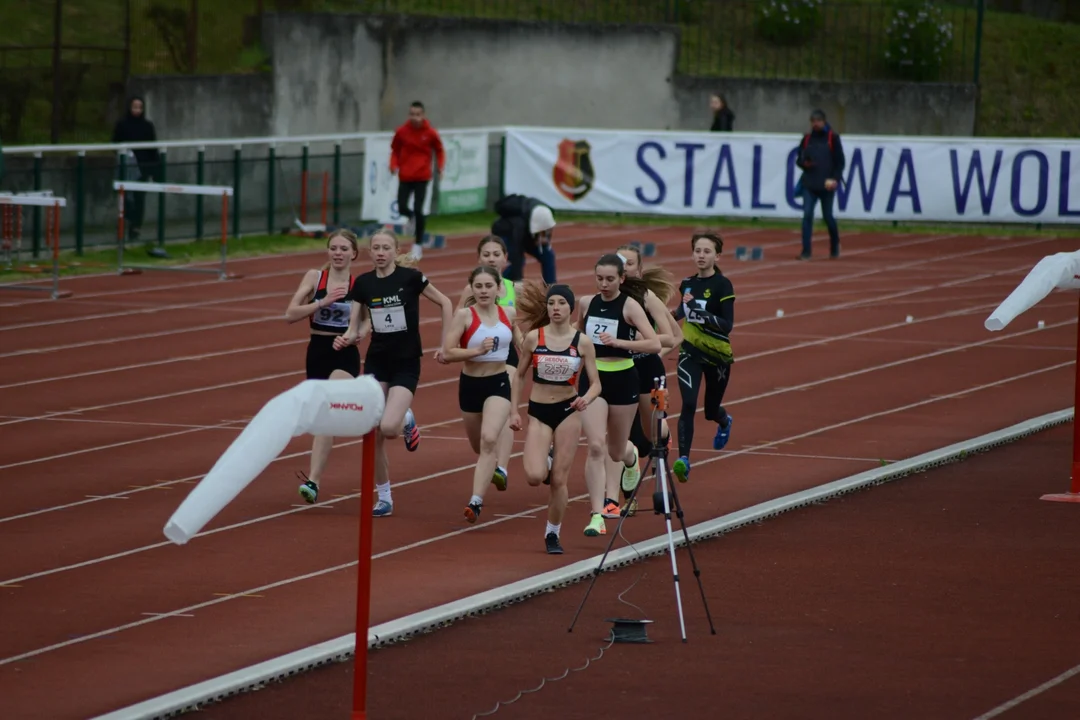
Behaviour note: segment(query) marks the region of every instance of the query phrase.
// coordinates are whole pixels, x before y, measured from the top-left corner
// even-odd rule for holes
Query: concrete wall
[[[918,84],[880,82],[848,83],[783,80],[761,80],[742,78],[704,78],[679,76],[674,83],[674,94],[678,109],[677,129],[707,130],[713,120],[708,105],[711,93],[722,92],[736,116],[734,124],[735,131],[802,133],[807,129],[810,111],[816,108],[824,110],[832,126],[840,133],[954,136],[972,136],[976,111],[976,90],[974,85],[926,83]]]

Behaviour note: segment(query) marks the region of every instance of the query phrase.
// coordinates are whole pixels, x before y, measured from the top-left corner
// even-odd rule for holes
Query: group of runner
[[[546,552],[561,554],[560,534],[568,502],[568,480],[582,434],[586,440],[585,476],[591,509],[585,536],[605,535],[607,519],[617,518],[641,479],[640,462],[653,450],[653,439],[668,445],[668,424],[655,422],[651,399],[656,379],[665,376],[664,356],[678,351],[677,375],[683,403],[678,422],[678,457],[671,469],[680,482],[688,481],[698,395],[705,384],[704,417],[717,425],[713,449],[726,447],[733,421],[722,405],[733,361],[729,337],[733,324],[734,289],[716,263],[724,243],[715,233],[694,234],[690,243],[696,272],[677,285],[664,268],[645,269],[639,249],[628,244],[600,257],[595,265],[596,293],[577,298],[568,285],[504,279],[508,258],[506,244],[494,234],[482,238],[477,249],[478,266],[470,273],[457,307],[414,266],[415,256],[400,253],[398,238],[389,230],[377,230],[368,243],[373,269],[353,277],[352,266],[361,249],[356,235],[341,229],[328,236],[328,263],[321,269],[306,272],[285,313],[290,323],[309,318],[311,337],[307,352],[308,379],[347,379],[360,375],[359,342],[371,336],[362,368],[380,383],[387,401],[376,437],[374,517],[390,516],[394,509],[385,442],[402,436],[408,450],[416,451],[421,437],[411,406],[418,385],[423,352],[419,329],[421,296],[440,307],[443,344],[434,354],[438,363],[460,363],[459,406],[468,439],[477,459],[464,518],[473,524],[481,517],[488,486],[506,491],[515,431],[526,430],[522,459],[525,479],[530,486],[551,486],[545,535]],[[317,502],[320,482],[333,438],[315,437],[309,470],[298,490],[307,503]],[[526,427],[518,408],[531,374]],[[636,499],[624,511],[636,512]]]

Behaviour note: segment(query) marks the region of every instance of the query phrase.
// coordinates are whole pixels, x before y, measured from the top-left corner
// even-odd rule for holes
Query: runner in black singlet
[[[594,265],[598,294],[582,298],[578,315],[578,326],[596,345],[597,366],[602,386],[599,399],[588,408],[583,419],[583,428],[589,447],[585,470],[591,505],[592,517],[585,531],[586,536],[606,535],[605,518],[617,518],[621,511],[618,504],[620,473],[609,471],[605,457],[624,465],[621,471],[623,492],[630,493],[641,479],[637,449],[628,439],[638,405],[640,383],[632,357],[633,353],[658,353],[662,349],[660,340],[648,321],[642,306],[647,288],[642,280],[626,276],[622,260],[615,254],[606,254]],[[583,392],[588,389],[588,378],[583,378],[580,386]]]
[[[415,261],[408,255],[398,255],[398,240],[391,231],[382,228],[370,238],[370,252],[375,269],[356,278],[350,294],[352,302],[349,327],[335,342],[335,347],[346,347],[359,341],[371,333],[371,339],[365,359],[365,373],[375,377],[386,395],[386,404],[376,439],[376,488],[379,496],[372,513],[376,517],[390,516],[394,510],[384,440],[403,434],[407,449],[414,451],[419,443],[419,431],[410,408],[419,380],[423,350],[419,326],[419,297],[424,297],[441,308],[442,321],[439,338],[444,337],[452,319],[453,309],[451,301],[431,284],[422,272],[405,265]],[[443,363],[441,343],[434,357]]]
[[[309,318],[310,336],[306,356],[306,379],[350,379],[359,376],[361,368],[359,349],[354,345],[335,351],[334,340],[345,332],[349,325],[350,305],[347,296],[352,284],[351,264],[358,256],[358,244],[356,236],[348,230],[337,230],[327,238],[328,262],[319,270],[307,270],[285,312],[286,322],[293,323]],[[317,502],[322,475],[333,444],[333,436],[316,436],[313,442],[308,476],[299,473],[304,481],[299,488],[300,495],[309,503]]]
[[[522,359],[517,370],[517,381],[512,387],[510,427],[517,431],[523,427],[518,406],[522,389],[532,369],[533,386],[530,393],[528,414],[530,418],[522,459],[527,482],[534,487],[546,481],[551,485],[544,544],[549,554],[561,554],[560,532],[568,501],[568,478],[579,442],[582,412],[600,396],[602,386],[596,366],[594,343],[570,324],[576,299],[567,285],[553,285],[546,290],[534,283],[525,282],[519,290],[518,320],[527,331],[523,342]],[[589,391],[579,396],[576,383],[583,371],[592,380]],[[549,463],[549,450],[553,447],[553,454]]]

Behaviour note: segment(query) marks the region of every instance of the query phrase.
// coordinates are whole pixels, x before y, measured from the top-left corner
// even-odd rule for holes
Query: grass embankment
[[[841,235],[862,232],[885,233],[910,233],[1023,237],[1038,236],[1046,237],[1077,236],[1076,228],[982,225],[950,225],[919,223],[866,223],[841,221]],[[787,230],[795,237],[800,224],[790,220],[755,220],[739,218],[671,217],[583,214],[559,212],[559,219],[564,222],[614,224],[644,227],[668,226],[729,229],[748,228]],[[229,239],[229,259],[254,256],[318,251],[325,247],[324,239],[280,235],[245,235],[238,239]],[[214,262],[219,258],[220,247],[216,239],[205,239],[200,241],[181,241],[166,243],[169,259],[158,259],[147,254],[145,245],[129,247],[125,256],[127,261],[143,265],[179,265],[200,262]],[[116,271],[117,255],[115,248],[87,250],[81,258],[72,251],[60,255],[61,276],[83,275]],[[455,235],[468,234],[479,235],[488,232],[493,217],[487,212],[428,218],[428,231],[435,234]],[[42,280],[51,276],[51,259],[43,258],[32,262],[25,261],[12,271],[0,266],[0,282]]]

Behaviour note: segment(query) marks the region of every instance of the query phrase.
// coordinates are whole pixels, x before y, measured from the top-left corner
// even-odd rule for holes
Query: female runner
[[[444,341],[443,356],[448,362],[465,362],[459,381],[459,405],[467,435],[478,460],[474,471],[473,494],[464,512],[467,521],[474,524],[481,514],[486,487],[493,483],[499,491],[506,491],[506,473],[496,473],[496,448],[503,431],[507,429],[511,406],[511,383],[507,370],[507,360],[510,349],[516,342],[514,325],[515,309],[499,306],[496,302],[502,283],[501,274],[492,266],[479,266],[470,274],[469,283],[475,303],[468,308],[456,311]]]
[[[327,244],[329,260],[320,270],[307,270],[285,312],[286,321],[291,324],[309,317],[310,339],[307,349],[306,366],[306,379],[351,379],[359,376],[361,367],[358,347],[350,346],[341,351],[335,351],[334,339],[346,332],[349,322],[350,305],[347,296],[352,284],[351,264],[358,256],[358,244],[356,236],[348,230],[338,230],[329,235]],[[315,436],[312,447],[309,475],[298,474],[305,480],[299,487],[299,493],[309,504],[317,501],[320,481],[333,444],[333,436]]]
[[[733,420],[722,405],[734,360],[729,338],[733,326],[735,293],[731,281],[721,273],[716,263],[723,246],[722,239],[713,233],[694,234],[691,243],[697,273],[684,279],[679,288],[683,301],[673,314],[677,320],[682,318],[684,339],[680,346],[678,365],[678,375],[682,404],[678,425],[679,458],[673,465],[673,472],[681,482],[687,482],[690,470],[689,455],[693,439],[697,400],[703,376],[705,385],[704,414],[706,419],[718,425],[713,441],[714,450],[724,449],[729,439]]]
[[[639,381],[638,411],[630,433],[630,440],[638,450],[639,457],[649,456],[653,448],[652,439],[656,431],[651,394],[654,388],[655,378],[667,376],[663,359],[683,341],[681,329],[666,305],[676,293],[677,288],[671,273],[660,267],[644,270],[640,250],[632,245],[623,245],[617,249],[617,255],[623,260],[626,276],[642,279],[646,285],[644,310],[647,318],[661,342],[662,348],[659,354],[633,353],[633,358]],[[667,422],[662,422],[660,428],[662,446],[667,446],[669,438],[669,428]],[[621,472],[617,462],[611,462],[609,472],[618,476]],[[628,514],[634,515],[638,504],[636,497],[628,508]],[[624,497],[628,497],[634,488],[623,485]]]
[[[596,364],[594,343],[570,324],[576,300],[569,286],[556,284],[546,289],[527,281],[518,291],[518,319],[528,331],[523,342],[522,361],[517,369],[518,381],[512,386],[510,427],[520,431],[522,423],[518,407],[519,397],[531,367],[533,380],[528,411],[530,418],[523,454],[524,471],[529,485],[536,487],[550,474],[550,495],[545,536],[546,551],[550,554],[561,554],[560,532],[568,501],[568,478],[580,438],[581,418],[578,414],[586,410],[601,394],[602,386]],[[589,390],[581,396],[575,387],[583,365],[590,382]],[[549,449],[554,446],[553,462],[549,465]]]
[[[365,359],[366,374],[373,375],[380,384],[386,397],[384,412],[376,436],[376,457],[375,476],[378,499],[373,510],[374,517],[390,516],[393,509],[385,442],[403,433],[407,449],[414,451],[419,443],[419,432],[410,407],[419,382],[422,348],[419,326],[419,298],[423,296],[441,308],[442,320],[440,337],[444,337],[452,319],[453,307],[449,299],[433,286],[422,272],[406,265],[414,261],[408,254],[398,254],[399,241],[391,231],[382,228],[371,237],[369,249],[374,269],[357,277],[352,287],[350,321],[346,332],[334,341],[335,348],[341,349],[358,342],[373,332]],[[435,355],[437,361],[444,362],[441,344]]]
[[[606,534],[605,517],[618,517],[620,510],[616,499],[619,495],[620,473],[610,471],[604,454],[616,463],[622,461],[622,486],[632,491],[640,480],[638,449],[628,439],[639,402],[640,384],[632,353],[659,353],[663,347],[644,312],[646,284],[642,280],[626,276],[622,260],[615,254],[606,254],[594,265],[598,294],[584,297],[579,306],[578,326],[596,345],[597,368],[601,382],[600,398],[586,410],[583,419],[583,428],[588,444],[585,472],[591,503],[592,517],[584,532],[588,537]],[[589,389],[589,378],[582,378],[582,392]]]
[[[516,286],[514,281],[501,277],[508,264],[508,255],[506,246],[502,239],[494,235],[488,235],[481,239],[478,248],[478,265],[495,268],[500,276],[500,285],[495,302],[505,308],[515,308]],[[506,487],[509,461],[513,451],[514,433],[507,424],[503,429],[499,437],[497,447],[497,460],[492,480],[495,485]],[[511,385],[516,382],[518,361],[518,345],[520,341],[520,332],[516,332],[514,342],[510,345],[506,365],[510,368],[509,379]],[[474,302],[473,287],[469,283],[463,291],[458,303],[457,310],[459,312]]]

